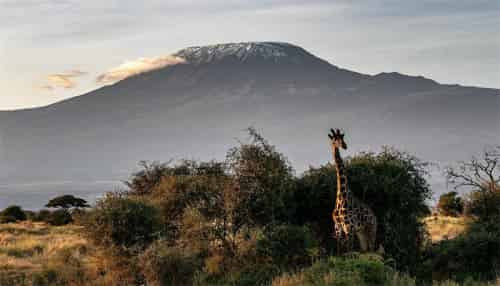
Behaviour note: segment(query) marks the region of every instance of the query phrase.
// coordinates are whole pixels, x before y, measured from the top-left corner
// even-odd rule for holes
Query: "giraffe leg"
[[[336,247],[337,255],[340,255],[342,251],[342,246],[344,239],[344,234],[342,229],[337,222],[334,226],[334,235],[333,235],[336,240]]]
[[[369,229],[369,238],[368,236],[369,242],[369,250],[371,251],[375,251],[376,246],[377,230],[377,226],[376,222],[370,226]]]
[[[367,236],[363,230],[359,230],[361,231],[356,232],[357,238],[358,238],[361,250],[361,252],[365,252],[369,251],[369,240]]]

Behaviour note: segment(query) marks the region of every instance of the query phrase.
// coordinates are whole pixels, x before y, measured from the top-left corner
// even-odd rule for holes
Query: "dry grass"
[[[77,225],[51,226],[44,223],[35,223],[27,221],[19,223],[0,224],[0,286],[59,286],[63,285],[76,286],[100,286],[131,285],[126,280],[131,275],[128,261],[112,256],[109,251],[97,248],[86,240],[83,234],[83,228]]]
[[[436,215],[428,216],[424,221],[430,234],[432,242],[435,242],[446,239],[451,239],[455,237],[464,231],[466,227],[467,222],[465,218],[461,217],[452,217]]]
[[[27,221],[19,223],[0,224],[0,285],[31,285],[34,278],[38,275],[41,280],[45,279],[43,273],[54,270],[63,275],[73,276],[77,273],[85,273],[87,268],[93,269],[95,251],[90,250],[87,240],[82,236],[81,227],[73,225],[61,226],[57,227],[48,225],[44,223],[35,223]],[[83,282],[79,283],[76,281],[70,285],[85,285]],[[48,285],[53,284],[50,282],[45,282],[40,285]],[[82,276],[77,278],[83,281]],[[67,280],[65,276],[61,278]]]
[[[53,227],[42,223],[23,222],[14,224],[0,224],[0,271],[11,270],[26,272],[36,271],[41,269],[45,265],[62,250],[69,250],[82,253],[86,252],[87,241],[80,235],[80,227],[74,226]]]

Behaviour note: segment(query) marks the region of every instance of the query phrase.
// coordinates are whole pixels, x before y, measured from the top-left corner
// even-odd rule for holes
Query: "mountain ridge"
[[[252,125],[288,156],[298,171],[303,171],[309,165],[324,164],[330,158],[325,135],[330,127],[341,127],[346,130],[350,147],[349,152],[372,151],[383,145],[391,145],[408,151],[424,159],[442,164],[467,159],[491,142],[500,142],[500,90],[444,84],[419,76],[409,76],[398,73],[383,73],[368,75],[339,68],[305,51],[299,63],[294,59],[281,60],[284,56],[272,48],[263,54],[279,56],[279,61],[247,56],[245,59],[231,56],[225,59],[209,57],[202,51],[201,64],[186,63],[170,66],[131,77],[88,93],[39,108],[0,112],[0,181],[19,183],[32,181],[91,180],[124,180],[139,160],[163,160],[189,158],[206,160],[223,158],[227,149],[238,142],[233,138],[243,136],[241,130]],[[246,46],[240,44],[234,47],[228,55],[238,55],[238,51]]]
[[[397,80],[414,81],[414,85],[419,83],[417,81],[438,87],[438,85],[452,87],[477,88],[499,91],[500,89],[475,86],[466,86],[458,84],[443,84],[421,75],[411,75],[398,72],[381,72],[372,75],[341,68],[331,63],[312,54],[300,46],[288,42],[270,41],[264,41],[260,42],[242,42],[215,44],[199,46],[192,46],[181,49],[172,55],[181,57],[187,60],[186,64],[194,64],[196,65],[212,63],[208,51],[212,50],[212,56],[220,61],[238,55],[246,60],[252,55],[255,57],[270,57],[274,56],[281,57],[285,57],[289,55],[285,54],[274,54],[265,49],[276,50],[292,49],[300,52],[295,52],[327,64],[339,70],[358,75],[365,81],[369,82],[380,80],[386,81]],[[176,65],[160,68],[133,75],[112,84],[103,86],[83,94],[61,100],[47,105],[35,107],[9,110],[0,110],[0,113],[17,112],[27,111],[41,109],[69,101],[84,96],[95,93],[99,91],[116,85],[123,81],[132,79],[137,77],[141,78],[151,74],[171,69]],[[243,49],[247,49],[251,51],[250,55],[244,56],[238,53]],[[230,51],[228,53],[221,55],[220,51]],[[270,62],[277,63],[277,58]],[[300,64],[300,62],[295,62],[295,64]],[[290,62],[294,63],[292,58]]]

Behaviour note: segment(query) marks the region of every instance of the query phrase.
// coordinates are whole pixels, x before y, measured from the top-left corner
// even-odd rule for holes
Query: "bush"
[[[274,146],[270,144],[253,128],[249,128],[248,132],[251,140],[251,144],[242,144],[229,150],[226,159],[230,167],[231,173],[233,174],[238,186],[242,209],[240,211],[245,215],[247,220],[251,221],[255,225],[262,226],[289,221],[294,209],[293,201],[289,199],[294,189],[294,184],[293,169],[285,156],[276,150]]]
[[[7,215],[0,215],[0,223],[13,223],[17,221],[15,217]]]
[[[269,226],[265,232],[265,237],[257,242],[256,250],[258,256],[277,266],[286,267],[293,267],[306,265],[312,263],[312,261],[318,253],[318,244],[309,228],[305,226],[281,225],[279,226]]]
[[[60,226],[68,224],[72,222],[72,217],[70,213],[66,210],[64,209],[60,209],[52,212],[50,214],[48,218],[46,218],[45,222],[55,226]]]
[[[140,255],[139,259],[142,270],[148,284],[147,285],[157,286],[166,285],[190,285],[191,281],[196,270],[201,267],[197,259],[189,256],[182,249],[170,247],[164,241],[156,241],[151,245]]]
[[[471,277],[476,279],[485,280],[495,279],[497,274],[500,273],[500,232],[488,232],[483,225],[478,224],[474,224],[463,234],[451,240],[444,240],[428,248],[424,254],[421,272],[419,275],[421,279],[451,279],[461,281]]]
[[[459,197],[457,192],[447,192],[449,193],[442,194],[439,198],[439,200],[437,206],[439,213],[446,216],[458,216],[462,214],[464,206],[464,204],[461,198]]]
[[[500,216],[500,189],[493,192],[485,191],[475,191],[471,193],[465,207],[465,211],[466,215],[475,217],[480,221],[497,220]]]
[[[48,223],[51,217],[51,213],[49,210],[43,209],[34,214],[33,221],[38,222],[46,222]]]
[[[105,198],[97,202],[96,206],[86,217],[83,224],[90,239],[94,241],[97,245],[108,247],[117,247],[123,250],[139,251],[145,248],[159,236],[161,228],[158,212],[155,208],[145,203],[124,197],[118,194],[108,194]]]
[[[285,274],[274,279],[272,285],[281,286],[296,286],[301,285],[305,286],[320,285],[346,285],[366,286],[377,285],[390,285],[394,280],[395,271],[384,264],[381,257],[370,255],[362,255],[358,257],[333,257],[317,262],[312,266],[294,274]],[[399,281],[411,282],[410,278],[401,279],[400,277]]]
[[[1,215],[7,217],[11,217],[15,219],[17,221],[22,221],[27,219],[26,215],[20,206],[13,205],[8,207],[1,212]]]

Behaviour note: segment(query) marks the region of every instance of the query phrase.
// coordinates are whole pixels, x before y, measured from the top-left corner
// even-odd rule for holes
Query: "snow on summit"
[[[313,56],[301,48],[288,43],[274,42],[243,42],[241,43],[233,43],[191,47],[181,50],[173,55],[186,59],[189,63],[197,64],[208,63],[228,58],[235,58],[243,62],[244,62],[250,59],[259,59],[270,60],[274,62],[289,61],[296,63],[300,63],[302,58]]]

